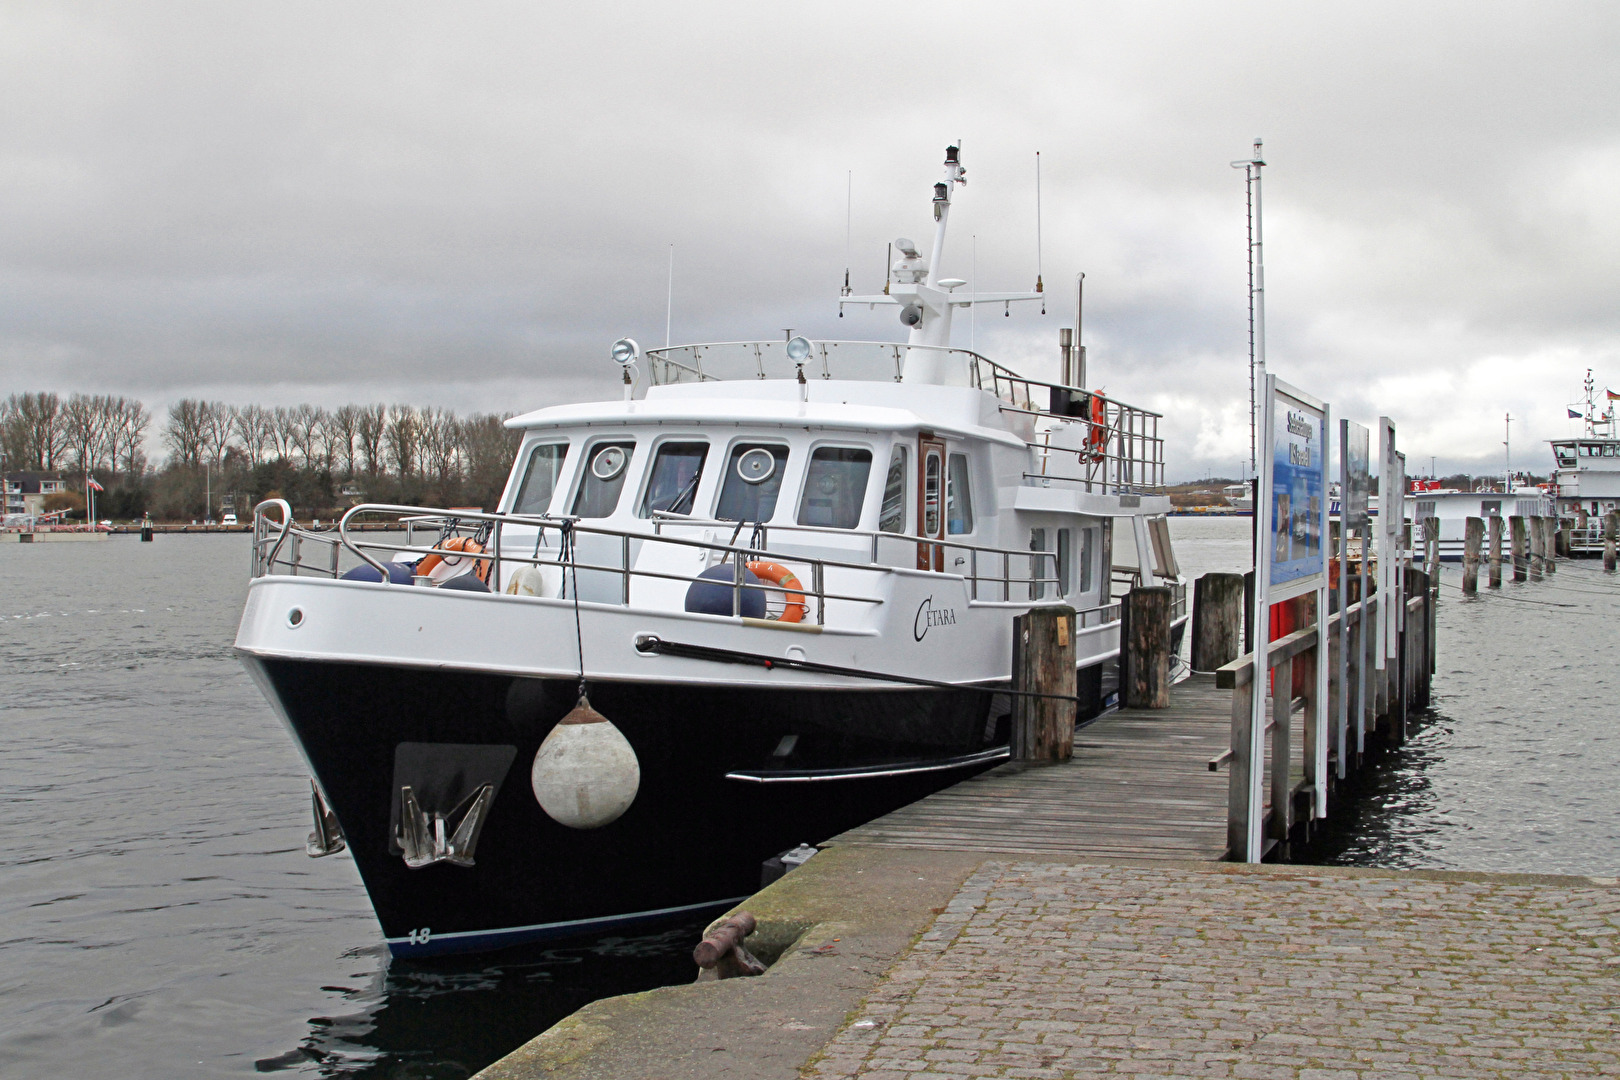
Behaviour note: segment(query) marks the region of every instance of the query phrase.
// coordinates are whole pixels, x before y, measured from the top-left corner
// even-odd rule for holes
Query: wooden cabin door
[[[944,510],[946,475],[946,455],[943,441],[923,436],[920,440],[918,477],[919,481],[917,522],[920,536],[926,541],[944,540],[946,526]],[[921,570],[944,571],[944,549],[941,543],[920,542],[918,546],[917,568]]]

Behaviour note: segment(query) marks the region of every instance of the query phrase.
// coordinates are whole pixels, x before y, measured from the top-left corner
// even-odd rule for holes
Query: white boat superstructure
[[[1600,402],[1592,372],[1588,370],[1585,381],[1585,402],[1580,414],[1584,430],[1581,437],[1551,441],[1555,465],[1552,480],[1558,515],[1572,520],[1571,555],[1600,555],[1603,549],[1602,518],[1620,507],[1620,433],[1616,426],[1615,401],[1619,396],[1606,389]]]
[[[1406,496],[1407,514],[1415,523],[1437,517],[1440,526],[1439,556],[1442,561],[1460,562],[1463,557],[1466,521],[1470,517],[1504,519],[1504,539],[1507,535],[1506,519],[1513,517],[1549,516],[1554,512],[1552,501],[1544,491],[1535,485],[1516,480],[1494,482],[1482,481],[1472,490],[1423,486],[1425,481],[1413,481],[1413,490]]]

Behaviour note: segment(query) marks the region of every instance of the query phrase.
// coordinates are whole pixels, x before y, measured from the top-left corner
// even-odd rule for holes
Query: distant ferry
[[[1602,552],[1602,516],[1620,507],[1620,440],[1617,436],[1614,400],[1620,395],[1605,389],[1603,406],[1599,405],[1591,369],[1586,375],[1584,408],[1579,416],[1584,422],[1584,434],[1577,438],[1551,441],[1555,464],[1551,485],[1558,516],[1574,519],[1571,540],[1571,555],[1596,555]]]
[[[1438,480],[1413,480],[1407,499],[1410,516],[1415,523],[1429,518],[1438,518],[1440,527],[1440,560],[1456,562],[1462,561],[1467,518],[1551,516],[1554,512],[1552,500],[1546,491],[1520,478],[1505,477],[1498,480],[1478,482],[1472,490],[1441,487]]]

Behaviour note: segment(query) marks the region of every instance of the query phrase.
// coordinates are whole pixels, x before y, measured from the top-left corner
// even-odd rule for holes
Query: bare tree
[[[304,467],[317,468],[320,464],[318,445],[323,412],[312,405],[302,403],[290,410],[293,418],[292,435]]]
[[[266,450],[273,440],[272,414],[262,406],[250,404],[233,410],[233,429],[247,457],[250,467],[256,468],[263,462]]]
[[[493,510],[503,490],[521,439],[521,433],[507,429],[504,425],[507,415],[477,414],[467,418],[458,425],[462,452],[464,457],[468,496],[487,510]]]
[[[204,418],[205,403],[195,399],[182,399],[169,407],[163,438],[169,447],[174,460],[181,466],[196,467],[201,465],[205,438],[206,422]]]
[[[363,452],[367,472],[373,474],[380,472],[384,464],[383,452],[384,434],[387,424],[387,407],[381,404],[372,404],[361,408],[357,428],[357,433]]]
[[[144,470],[144,457],[142,450],[146,432],[151,420],[151,414],[140,400],[120,398],[114,426],[114,447],[122,450],[125,474],[137,478]],[[113,466],[114,472],[118,472],[116,459]]]
[[[215,468],[219,467],[231,442],[233,433],[234,409],[222,402],[203,402],[204,450],[209,461]]]
[[[328,441],[335,456],[343,460],[345,476],[352,478],[356,470],[356,445],[362,410],[355,405],[347,404],[331,412],[326,428]]]
[[[67,446],[73,452],[77,469],[81,472],[90,472],[96,468],[103,445],[103,433],[106,416],[100,399],[89,395],[75,393],[68,398],[61,410],[62,423]]]
[[[270,413],[270,425],[271,441],[279,459],[291,461],[297,442],[297,429],[298,419],[294,410],[279,406]]]
[[[420,411],[418,419],[420,459],[423,470],[432,474],[442,486],[448,484],[453,474],[459,473],[459,449],[458,425],[453,411],[432,407]]]
[[[13,467],[41,471],[55,471],[65,444],[65,435],[61,415],[61,401],[55,393],[40,393],[11,394],[6,403],[7,454]]]
[[[401,479],[413,475],[416,469],[420,444],[420,418],[416,409],[409,405],[395,405],[389,409],[386,430],[387,453]]]

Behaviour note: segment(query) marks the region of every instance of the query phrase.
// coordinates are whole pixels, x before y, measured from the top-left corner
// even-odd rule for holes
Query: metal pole
[[[1257,379],[1265,364],[1263,246],[1261,190],[1262,142],[1258,138],[1254,142],[1252,159],[1231,162],[1231,167],[1245,169],[1248,237],[1250,373],[1251,437],[1250,469],[1257,470],[1257,429],[1255,421],[1257,406]]]

